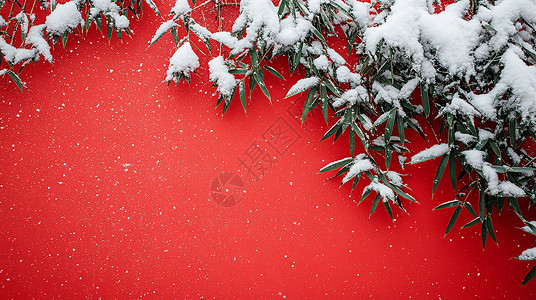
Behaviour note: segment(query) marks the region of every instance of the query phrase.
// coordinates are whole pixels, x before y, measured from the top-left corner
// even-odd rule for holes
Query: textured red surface
[[[160,23],[147,8],[140,21],[132,21],[135,38],[109,42],[95,30],[84,36],[70,38],[67,48],[54,50],[55,63],[27,67],[22,74],[28,88],[22,93],[6,80],[0,81],[0,298],[127,298],[148,296],[152,298],[243,297],[297,298],[308,297],[442,298],[534,298],[536,281],[520,287],[521,280],[532,265],[511,259],[533,243],[533,239],[516,228],[522,225],[507,207],[494,223],[500,248],[490,240],[483,252],[478,227],[453,231],[446,237],[442,237],[452,211],[431,212],[432,207],[453,198],[449,181],[444,179],[432,200],[431,187],[438,161],[408,167],[406,180],[420,204],[405,203],[409,216],[396,209],[394,224],[381,206],[369,220],[370,199],[356,208],[359,193],[349,198],[349,185],[339,189],[339,180],[326,181],[329,175],[316,173],[327,163],[348,156],[347,140],[318,142],[327,128],[317,111],[302,126],[296,120],[304,98],[283,99],[288,88],[299,78],[284,72],[285,82],[266,77],[273,98],[272,104],[257,90],[252,94],[247,116],[236,100],[224,117],[214,107],[216,99],[205,67],[192,77],[192,84],[167,85],[162,82],[173,48],[168,37],[146,50],[147,43]],[[225,208],[212,200],[213,180],[226,171],[243,179],[245,194],[238,204]],[[264,176],[257,179],[240,164],[257,152],[264,161]],[[416,135],[410,135],[415,151],[430,146]],[[284,147],[272,138],[278,130],[287,132]],[[461,214],[456,229],[472,218],[466,214]],[[170,4],[160,4],[161,10],[166,13]],[[286,70],[286,61],[281,61],[279,70]]]

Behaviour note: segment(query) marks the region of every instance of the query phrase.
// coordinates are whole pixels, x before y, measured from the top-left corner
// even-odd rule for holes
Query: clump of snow
[[[318,70],[327,71],[328,71],[329,67],[330,67],[330,63],[328,59],[325,55],[320,55],[320,56],[313,60],[313,62],[315,66]]]
[[[43,33],[45,29],[45,24],[39,24],[41,25],[34,26],[30,29],[25,42],[26,45],[32,45],[37,51],[41,55],[48,61],[51,62],[52,60],[52,56],[50,52],[51,47],[50,46],[43,36]]]
[[[171,19],[161,24],[155,33],[153,37],[150,42],[150,44],[153,44],[169,30],[173,27],[176,26],[178,26],[173,19]]]
[[[395,195],[392,189],[382,183],[380,183],[377,177],[378,176],[375,176],[371,183],[367,186],[364,188],[363,193],[364,194],[369,191],[372,190],[378,193],[382,199],[383,202],[391,201],[395,202]]]
[[[13,46],[6,42],[2,36],[0,36],[0,51],[4,57],[5,60],[13,65],[15,65],[23,61],[28,61],[26,60],[34,59],[37,51],[33,49],[17,48]]]
[[[84,21],[80,13],[77,8],[78,1],[74,0],[68,2],[64,4],[58,4],[55,10],[50,13],[46,18],[45,25],[46,25],[47,33],[53,35],[61,35],[67,32],[71,31],[77,27],[83,24]]]
[[[240,3],[240,15],[236,20],[232,28],[233,32],[241,32],[247,25],[246,36],[237,42],[234,49],[230,52],[233,54],[237,54],[246,49],[251,48],[261,32],[263,36],[261,42],[267,45],[272,45],[280,31],[280,23],[276,8],[271,0],[242,0]]]
[[[188,0],[177,0],[174,6],[171,10],[170,13],[173,13],[178,16],[184,15],[190,12],[191,10]]]
[[[230,48],[233,49],[238,41],[236,37],[231,35],[231,33],[227,32],[223,31],[225,32],[217,32],[212,34],[211,37],[216,41],[221,43],[226,46]]]
[[[433,145],[433,146],[418,153],[411,158],[411,160],[410,164],[413,164],[418,163],[438,157],[444,155],[450,151],[450,147],[445,143],[441,144]]]
[[[170,81],[173,80],[176,74],[182,74],[187,77],[188,77],[190,73],[195,71],[199,66],[199,59],[193,50],[189,42],[185,42],[181,47],[180,46],[170,59],[170,63],[169,67],[167,71],[166,81]]]
[[[347,103],[350,105],[352,105],[360,101],[365,100],[365,102],[368,98],[368,95],[366,89],[362,86],[358,86],[353,89],[350,89],[343,93],[340,98],[338,98],[333,102],[333,106],[337,108]]]
[[[343,184],[347,182],[359,174],[370,170],[374,168],[373,164],[371,162],[368,158],[365,158],[365,154],[360,154],[355,157],[355,158],[353,163],[349,170],[343,179],[342,178],[341,184]]]
[[[335,64],[340,65],[345,65],[346,63],[345,59],[338,53],[333,49],[332,48],[328,48],[327,51],[327,53],[330,58]]]
[[[536,247],[528,249],[524,251],[523,251],[521,255],[517,257],[517,259],[522,260],[536,260]]]
[[[462,152],[467,162],[473,169],[480,170],[482,169],[484,162],[483,160],[485,152],[479,150],[471,149],[472,150],[468,150],[462,151]]]
[[[276,42],[282,46],[292,46],[304,40],[306,36],[310,31],[313,27],[310,21],[298,15],[296,18],[289,16],[280,22],[280,31],[275,38]],[[280,45],[276,45],[275,51],[281,46]]]
[[[475,142],[478,140],[472,135],[459,132],[455,132],[455,138],[456,140],[461,142],[466,145],[468,145],[473,142]]]
[[[366,28],[370,25],[372,21],[372,17],[370,13],[371,4],[362,2],[355,0],[350,0],[345,2],[352,7],[350,12],[358,24],[361,29],[365,29]]]
[[[336,73],[337,79],[339,82],[348,83],[359,84],[361,81],[361,76],[358,74],[351,72],[349,68],[346,66],[341,66],[337,68]]]
[[[301,79],[296,82],[290,89],[287,94],[287,97],[300,93],[318,84],[320,80],[318,77],[310,77],[302,79]]]
[[[398,173],[394,171],[388,171],[386,174],[387,177],[390,183],[396,186],[401,186],[403,185],[403,181],[402,178],[399,173]]]
[[[120,29],[125,29],[129,27],[129,21],[127,17],[119,14],[120,8],[115,2],[114,0],[92,0],[91,2],[92,6],[89,12],[91,19],[95,19],[98,15],[103,14],[110,16],[114,20],[114,24],[115,28]]]
[[[237,84],[237,81],[233,75],[229,73],[227,65],[225,65],[224,60],[222,56],[218,56],[209,61],[210,81],[215,82],[217,86],[217,91],[222,95],[226,96],[230,96],[233,92]]]

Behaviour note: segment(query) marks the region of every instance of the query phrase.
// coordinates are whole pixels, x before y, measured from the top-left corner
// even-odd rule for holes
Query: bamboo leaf
[[[432,210],[437,210],[441,209],[448,208],[460,205],[462,203],[458,200],[454,200],[446,202],[445,202],[439,205]]]
[[[433,184],[432,196],[434,194],[437,187],[441,179],[445,169],[448,162],[449,155],[447,154],[445,154],[442,159],[437,170]]]
[[[276,70],[273,67],[266,65],[263,67],[275,76],[281,79],[285,80],[283,76]]]
[[[326,172],[339,168],[348,164],[353,161],[353,158],[349,157],[348,157],[341,160],[333,162],[325,166],[321,169],[320,169],[319,173],[323,173]]]
[[[460,207],[459,205],[454,212],[450,220],[446,230],[445,235],[447,235],[450,231],[454,225],[462,209],[461,205]]]
[[[243,80],[239,82],[239,94],[241,102],[243,108],[245,113],[247,113],[246,104],[245,88],[245,84]]]
[[[23,89],[22,84],[19,76],[14,72],[10,70],[8,70],[7,73],[20,90],[22,93]]]
[[[155,3],[151,0],[145,0],[145,1],[149,6],[158,16],[162,17]]]
[[[421,96],[423,104],[423,108],[425,116],[428,117],[430,114],[430,104],[428,94],[428,86],[425,85],[421,83],[420,88],[421,92]]]
[[[373,203],[371,209],[369,217],[370,218],[376,209],[381,197],[380,198],[380,194],[377,194]]]
[[[487,230],[492,238],[495,242],[496,244],[497,242],[497,241],[493,227],[491,218],[488,217],[486,220],[486,224]]]
[[[522,283],[522,285],[524,285],[532,279],[536,274],[536,264],[527,274],[523,280]]]
[[[393,215],[390,205],[388,201],[384,201],[383,203],[392,221],[394,221]]]
[[[463,228],[467,228],[475,225],[481,222],[479,218],[478,217],[474,219],[468,223],[461,227]]]

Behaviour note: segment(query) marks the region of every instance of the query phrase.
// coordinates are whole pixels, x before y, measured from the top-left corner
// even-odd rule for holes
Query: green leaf
[[[460,207],[459,205],[454,212],[448,224],[445,234],[446,235],[448,234],[454,225],[462,209],[461,205]]]
[[[151,0],[145,0],[145,1],[149,6],[158,16],[162,17],[155,3]]]
[[[376,209],[381,197],[380,198],[380,194],[377,194],[373,203],[371,209],[369,217],[369,219],[372,214],[373,214]]]
[[[451,150],[451,151],[449,155],[449,163],[448,161],[449,167],[449,172],[452,186],[454,191],[456,190],[457,181],[456,176],[456,170],[455,159],[456,155],[455,154],[455,150]]]
[[[423,104],[423,108],[425,116],[428,117],[430,114],[430,104],[428,94],[428,86],[425,85],[421,83],[420,88],[421,92],[421,96]]]
[[[458,206],[462,203],[458,200],[453,200],[451,201],[445,202],[434,208],[433,210],[444,209],[444,208],[448,208],[456,206]]]
[[[273,67],[266,65],[263,67],[275,76],[281,79],[285,80],[283,76],[276,70]]]
[[[395,121],[396,119],[396,115],[397,111],[394,107],[389,113],[389,115],[387,119],[386,128],[385,126],[384,140],[386,145],[388,145],[390,143],[390,139]]]
[[[495,242],[496,244],[497,242],[497,241],[493,227],[492,223],[491,218],[488,217],[485,222],[486,224],[487,230],[492,238]]]
[[[350,152],[352,157],[355,157],[355,135],[353,131],[352,127],[349,127],[352,129],[349,132],[349,140]]]
[[[536,264],[529,272],[525,277],[522,282],[522,285],[524,285],[532,279],[536,274]]]
[[[268,90],[265,84],[264,85],[263,77],[258,73],[256,72],[252,75],[254,75],[255,79],[261,90],[268,99],[271,100],[271,98]]]
[[[487,236],[487,228],[485,222],[486,221],[482,222],[481,233],[482,238],[482,242],[483,248],[485,248]]]
[[[396,121],[399,137],[403,145],[405,142],[405,135],[404,118],[402,117],[397,115],[396,117]]]
[[[478,219],[476,212],[474,210],[469,202],[466,202],[463,204],[465,208],[469,211],[469,213]]]
[[[372,190],[370,189],[368,190],[367,190],[363,193],[359,202],[358,205],[371,194]]]
[[[387,201],[383,202],[383,203],[392,221],[394,221],[393,215],[392,212],[390,205],[388,201]]]
[[[482,223],[484,222],[485,218],[485,190],[484,188],[479,186],[479,216]]]
[[[328,101],[327,94],[326,85],[322,82],[320,86],[320,99],[322,103],[322,110],[324,118],[326,122],[326,124],[329,124],[328,117],[328,107],[327,103]]]
[[[478,217],[474,219],[468,223],[461,227],[463,228],[467,228],[475,225],[481,222],[479,218]]]
[[[326,133],[325,133],[321,140],[322,141],[328,138],[337,132],[342,126],[342,122],[337,121]]]
[[[353,161],[353,159],[352,157],[348,157],[338,161],[333,162],[325,166],[321,169],[320,169],[319,173],[322,173],[330,171],[344,166],[348,164]]]
[[[312,102],[314,101],[315,95],[319,87],[315,86],[311,88],[310,88],[306,99],[302,113],[302,123],[304,122],[307,115],[310,111],[312,108]]]
[[[448,162],[449,155],[448,154],[444,154],[442,159],[440,163],[434,179],[433,186],[432,195],[434,194],[437,187],[441,179],[445,169]]]
[[[241,102],[243,108],[245,113],[247,114],[246,103],[245,88],[245,84],[243,80],[241,80],[239,84],[239,94]]]
[[[20,90],[22,93],[23,89],[22,84],[19,76],[14,72],[10,70],[8,70],[7,73]]]
[[[174,25],[171,29],[172,36],[174,41],[176,47],[178,45],[179,41],[177,29],[176,25],[175,27]]]

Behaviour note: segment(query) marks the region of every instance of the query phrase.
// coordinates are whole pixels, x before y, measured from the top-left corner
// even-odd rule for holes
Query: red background
[[[157,298],[239,297],[336,298],[364,297],[387,298],[533,298],[536,280],[521,288],[520,283],[533,264],[510,259],[532,245],[534,238],[515,228],[523,225],[507,207],[494,221],[499,247],[490,238],[483,252],[479,227],[457,230],[472,218],[464,212],[450,235],[442,237],[453,210],[431,211],[436,205],[454,198],[448,178],[443,181],[432,199],[431,187],[438,161],[407,167],[405,180],[420,204],[405,203],[410,216],[394,209],[396,221],[392,223],[382,206],[369,220],[371,198],[358,207],[359,191],[349,198],[350,185],[339,188],[339,180],[326,180],[331,174],[316,174],[328,162],[349,156],[347,139],[343,136],[341,142],[319,141],[327,127],[316,109],[302,126],[292,118],[300,116],[291,106],[293,101],[302,108],[304,95],[284,100],[286,92],[300,76],[289,76],[285,60],[276,64],[287,80],[283,82],[266,74],[267,85],[272,95],[272,105],[257,89],[249,101],[247,116],[236,100],[222,118],[206,68],[207,57],[202,57],[202,67],[192,78],[192,84],[170,85],[162,81],[174,48],[169,34],[147,50],[147,44],[161,22],[146,6],[140,20],[132,19],[133,38],[107,40],[95,27],[87,34],[72,35],[66,47],[53,50],[54,62],[28,66],[21,75],[27,86],[23,93],[4,77],[0,82],[0,298],[152,297]],[[225,171],[247,176],[237,160],[255,141],[269,149],[261,135],[281,116],[301,137],[257,182],[245,179],[246,196],[235,206],[223,208],[211,200],[210,189],[213,179]],[[412,133],[412,149],[419,150],[431,146]],[[172,4],[157,3],[165,16]],[[211,9],[204,10],[206,19],[216,20]],[[236,14],[236,8],[226,7],[222,15]]]

